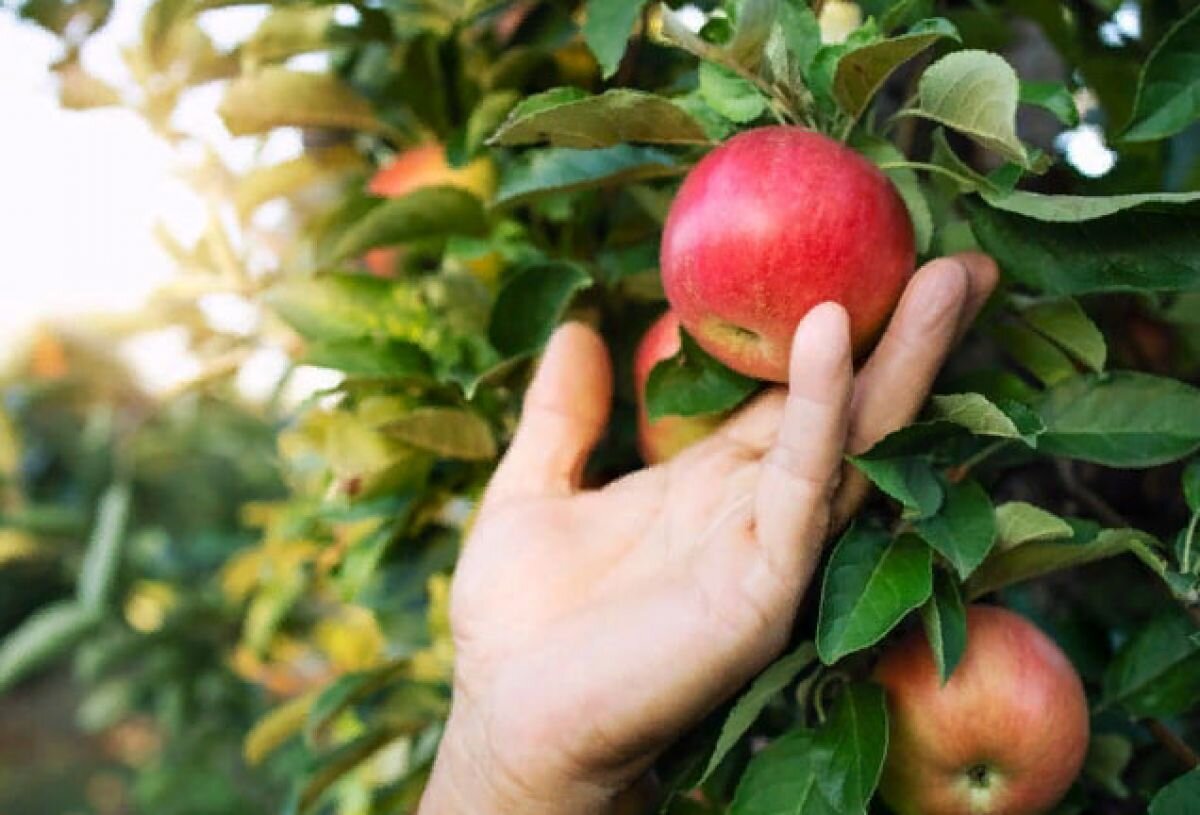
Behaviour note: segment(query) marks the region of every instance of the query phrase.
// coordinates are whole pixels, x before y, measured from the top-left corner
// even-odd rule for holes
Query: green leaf
[[[1047,391],[1037,408],[1046,428],[1039,440],[1039,447],[1048,454],[1069,457],[1114,467],[1133,468],[1155,466],[1185,457],[1200,447],[1200,390],[1176,380],[1139,373],[1122,371],[1109,374],[1075,377]]]
[[[404,284],[365,275],[329,274],[310,278],[293,277],[273,286],[264,297],[266,304],[306,339],[321,342],[356,339],[379,336],[413,339],[420,335],[423,322],[430,320],[428,310],[412,289]]]
[[[740,779],[730,810],[730,815],[840,815],[839,811],[829,802],[820,789],[818,770],[819,759],[816,753],[816,737],[812,731],[798,730],[785,734],[755,756]]]
[[[972,601],[993,591],[1063,569],[1074,567],[1123,554],[1138,546],[1149,546],[1154,540],[1138,530],[1126,529],[1105,530],[1090,540],[1057,540],[1029,541],[1017,547],[1004,550],[997,549],[972,575],[965,588],[967,600]]]
[[[491,92],[484,96],[471,112],[461,137],[461,151],[454,154],[452,159],[455,166],[462,166],[480,154],[482,150],[496,131],[508,118],[520,98],[517,92],[509,90]]]
[[[1200,512],[1200,459],[1195,459],[1189,462],[1182,475],[1182,489],[1189,509],[1193,512]]]
[[[767,109],[767,100],[751,82],[730,69],[712,62],[702,62],[699,69],[699,88],[702,97],[711,108],[732,121],[742,124],[746,124],[759,118]]]
[[[821,47],[821,35],[819,21],[806,0],[782,0],[779,10],[780,24],[787,50],[801,75],[807,74],[817,53]]]
[[[418,346],[409,342],[385,338],[366,337],[362,338],[330,340],[314,342],[307,347],[304,359],[305,364],[338,370],[350,376],[378,379],[425,379],[432,375],[432,364],[428,355]]]
[[[574,264],[566,262],[547,262],[526,267],[511,277],[497,295],[489,327],[489,337],[493,345],[505,356],[516,357],[535,353],[543,347],[559,322],[576,293],[591,286],[592,282],[586,271]]]
[[[338,716],[349,708],[383,689],[392,683],[398,681],[400,672],[408,665],[404,662],[392,662],[377,668],[343,675],[321,689],[318,695],[310,700],[305,712],[302,724],[306,743],[312,745],[321,744]]]
[[[932,413],[936,418],[951,422],[968,430],[975,435],[1020,440],[1033,447],[1034,441],[1044,428],[1036,414],[1027,413],[1012,405],[1007,405],[1009,413],[981,394],[975,393],[936,395],[931,398]]]
[[[929,517],[938,511],[943,499],[943,491],[930,461],[922,456],[876,457],[872,451],[865,455],[848,457],[851,463],[870,479],[873,484],[885,493],[904,505],[907,514],[919,518]]]
[[[828,720],[818,733],[816,744],[818,771],[818,783],[824,796],[833,804],[837,813],[865,812],[879,781],[888,745],[888,723],[886,703],[882,689],[872,684],[856,683],[846,688],[838,698]]]
[[[273,66],[256,73],[244,75],[229,84],[218,111],[228,130],[235,136],[263,134],[280,127],[324,127],[387,133],[389,127],[377,118],[369,103],[332,74],[297,72]]]
[[[1103,683],[1103,700],[1106,705],[1119,704],[1134,716],[1143,717],[1173,716],[1188,710],[1200,702],[1200,644],[1192,637],[1197,630],[1188,617],[1180,612],[1173,611],[1156,618],[1147,625],[1138,627],[1135,634],[1118,652],[1106,670]]]
[[[1100,219],[1121,212],[1137,209],[1151,211],[1172,212],[1175,207],[1200,202],[1200,192],[1162,192],[1101,196],[1049,195],[1019,190],[1004,192],[995,189],[983,188],[980,194],[992,207],[1003,211],[1025,216],[1040,221],[1056,223],[1075,223]]]
[[[1144,65],[1139,78],[1132,120],[1124,135],[1126,141],[1138,142],[1162,139],[1180,132],[1192,122],[1200,118],[1200,8],[1196,8],[1184,16],[1172,27],[1158,44]]]
[[[1148,815],[1191,815],[1195,810],[1195,802],[1200,799],[1200,767],[1180,776],[1159,791],[1149,805]]]
[[[540,196],[604,186],[629,184],[633,182],[681,174],[684,170],[670,154],[651,147],[628,145],[618,145],[613,147],[593,150],[555,148],[533,151],[505,174],[495,200],[496,205],[513,205]]]
[[[1029,503],[1015,501],[996,506],[996,525],[997,529],[995,549],[1000,553],[1028,543],[1069,539],[1075,535],[1072,527],[1064,520],[1055,515]]]
[[[915,23],[932,13],[934,5],[933,0],[887,0],[883,5],[882,11],[878,5],[874,7],[866,6],[872,13],[879,14],[879,27],[883,33],[888,34],[900,27]]]
[[[907,159],[891,142],[873,137],[860,136],[854,140],[854,147],[878,165],[886,165],[884,172],[895,186],[906,206],[914,231],[915,246],[920,255],[929,251],[934,231],[933,216],[916,172],[911,168],[897,165],[904,163]]]
[[[887,710],[882,689],[872,685],[857,682],[847,687],[839,697],[827,722],[820,730],[794,730],[782,736],[753,758],[741,779],[730,811],[732,815],[829,815],[864,812],[878,782],[887,750],[888,734]]]
[[[556,147],[589,149],[609,147],[628,142],[671,144],[706,144],[709,140],[702,126],[690,114],[667,98],[632,89],[613,89],[601,95],[569,98],[557,104],[538,104],[530,113],[524,104],[515,110],[489,140],[488,144],[512,146],[547,142]],[[556,93],[551,91],[539,96]]]
[[[421,188],[401,197],[386,200],[369,211],[367,215],[343,234],[334,251],[334,258],[355,257],[372,248],[406,243],[418,240],[443,238],[453,235],[484,235],[487,231],[487,222],[482,203],[475,195],[459,187],[442,186]]]
[[[1168,207],[1166,196],[1156,196],[1158,205],[1106,199],[1079,199],[1068,209],[1065,201],[1046,202],[1028,198],[1025,193],[1013,193],[1003,198],[989,196],[990,207],[974,197],[963,199],[979,247],[993,256],[1010,277],[1035,289],[1052,294],[1074,294],[1109,291],[1161,291],[1200,287],[1200,235],[1194,226],[1200,216],[1200,195],[1177,195]],[[1020,206],[1038,213],[1032,216],[996,208],[997,203],[1010,209]],[[1093,214],[1117,207],[1115,213],[1101,217]]]
[[[602,68],[604,79],[609,78],[615,73],[622,59],[629,39],[646,0],[587,0],[586,17],[582,30],[584,38]]]
[[[1079,372],[1070,357],[1058,346],[1026,324],[1008,321],[995,326],[993,330],[1003,350],[1019,365],[1026,369],[1046,386],[1053,386],[1072,379]]]
[[[812,642],[805,642],[789,654],[777,660],[760,674],[736,702],[726,718],[714,749],[700,778],[695,782],[695,786],[700,786],[709,778],[737,743],[748,731],[768,704],[794,680],[817,656]]]
[[[952,576],[941,570],[935,570],[933,594],[920,611],[926,635],[931,647],[942,685],[948,681],[965,652],[967,641],[966,611],[957,584]]]
[[[1029,164],[1029,158],[1015,131],[1015,120],[1019,94],[1018,76],[1005,60],[996,54],[975,50],[965,50],[952,53],[937,61],[924,72],[918,87],[919,105],[908,112],[936,121],[960,132],[1000,155],[1023,166]]]
[[[1020,82],[1019,99],[1020,103],[1038,106],[1050,112],[1061,122],[1071,128],[1078,127],[1080,123],[1079,113],[1073,96],[1065,86],[1057,82],[1022,81]]]
[[[413,447],[431,452],[443,458],[473,461],[484,461],[493,459],[496,455],[496,443],[490,426],[483,418],[466,409],[442,407],[419,407],[383,427],[387,434]]]
[[[129,519],[132,495],[129,485],[125,483],[111,485],[101,498],[96,519],[80,571],[77,588],[78,603],[87,608],[100,609],[112,601]]]
[[[0,643],[0,693],[5,692],[27,676],[67,652],[91,632],[102,620],[102,610],[71,601],[66,601],[41,608],[9,633]]]
[[[909,612],[924,603],[932,593],[931,557],[929,548],[914,536],[902,536],[893,541],[885,530],[855,523],[841,538],[834,550],[825,574],[817,631],[817,650],[823,662],[829,664],[879,641]]]
[[[585,90],[572,86],[560,86],[546,91],[525,97],[510,111],[510,119],[518,119],[533,116],[543,111],[552,109],[572,102],[594,98]]]
[[[855,122],[887,80],[899,67],[943,38],[959,39],[956,28],[946,20],[930,20],[917,32],[867,45],[846,54],[838,61],[833,82],[833,95],[844,112]]]
[[[936,514],[917,521],[914,526],[918,534],[936,551],[948,560],[960,578],[965,580],[986,558],[996,539],[996,523],[994,510],[987,493],[976,481],[966,481],[946,487],[943,506]]]
[[[1132,757],[1134,749],[1131,741],[1127,737],[1111,733],[1092,734],[1085,761],[1084,774],[1089,780],[1094,781],[1115,797],[1122,799],[1129,797],[1129,791],[1122,779]]]
[[[307,815],[314,812],[325,794],[333,785],[369,759],[401,735],[389,726],[379,726],[321,756],[303,777],[303,782],[294,792],[286,807],[287,815]]]
[[[1107,357],[1107,346],[1103,335],[1077,302],[1069,297],[1055,300],[1037,302],[1021,310],[1022,318],[1045,337],[1053,341],[1094,372],[1103,371]]]
[[[982,189],[994,189],[995,185],[987,176],[975,170],[969,163],[962,159],[950,145],[945,128],[936,127],[932,136],[933,148],[931,154],[931,163],[943,170],[934,176],[935,180],[951,182],[958,194],[977,192]]]
[[[759,387],[757,381],[732,370],[705,352],[686,331],[681,331],[681,349],[675,356],[659,362],[651,371],[646,388],[647,413],[652,421],[671,415],[692,416],[719,413],[735,408]]]
[[[760,63],[772,29],[777,17],[780,0],[742,0],[738,7],[736,25],[733,37],[725,46],[725,51],[734,62],[750,70],[756,69]]]

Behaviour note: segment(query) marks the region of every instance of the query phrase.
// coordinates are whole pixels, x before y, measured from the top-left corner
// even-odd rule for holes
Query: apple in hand
[[[890,721],[890,741],[880,789],[883,798],[898,815],[1033,815],[1046,812],[1063,796],[1081,769],[1089,740],[1089,717],[1084,688],[1068,659],[1048,637],[1025,618],[999,607],[976,605],[967,609],[968,640],[965,654],[945,686],[941,685],[931,649],[922,631],[916,631],[887,650],[876,668],[875,679],[886,689]]]
[[[448,163],[443,145],[431,142],[402,151],[370,179],[367,189],[370,194],[381,197],[398,198],[425,187],[442,186],[455,186],[472,193],[487,202],[495,192],[497,183],[495,167],[491,159],[485,157],[477,159],[464,167],[454,168]],[[382,247],[368,251],[364,259],[371,273],[380,277],[392,277],[400,255],[395,247]]]
[[[800,127],[774,126],[744,132],[709,153],[689,173],[670,208],[661,246],[660,268],[667,298],[682,324],[706,351],[733,369],[755,378],[786,382],[791,338],[800,320],[813,307],[825,301],[838,301],[849,313],[855,356],[864,356],[884,326],[915,266],[914,233],[903,201],[887,177],[863,156],[827,137]]]
[[[686,447],[712,433],[720,423],[723,416],[709,415],[692,417],[670,416],[650,421],[646,404],[646,386],[651,372],[658,362],[673,357],[681,348],[679,319],[669,310],[655,322],[640,341],[634,359],[634,373],[638,407],[638,447],[644,461],[651,465],[667,460]]]

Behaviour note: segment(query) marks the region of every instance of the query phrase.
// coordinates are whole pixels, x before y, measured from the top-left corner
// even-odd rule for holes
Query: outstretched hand
[[[762,669],[783,648],[828,533],[852,515],[868,492],[867,482],[842,462],[914,418],[952,344],[965,330],[996,284],[996,266],[983,255],[966,254],[931,262],[915,274],[875,352],[854,375],[846,313],[834,303],[817,306],[802,320],[793,340],[789,387],[768,390],[707,438],[663,465],[639,471],[597,490],[580,489],[583,466],[607,424],[612,385],[609,359],[599,335],[579,324],[566,324],[554,335],[527,394],[520,426],[490,485],[454,576],[451,611],[456,657],[452,711],[421,813],[608,813],[665,746]]]

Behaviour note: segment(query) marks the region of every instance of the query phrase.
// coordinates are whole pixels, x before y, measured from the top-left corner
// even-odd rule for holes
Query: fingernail
[[[951,259],[942,259],[922,270],[916,289],[912,293],[921,323],[927,328],[933,328],[948,320],[957,323],[958,315],[966,299],[969,288],[968,270],[961,262]]]
[[[794,336],[793,347],[796,351],[803,350],[807,366],[811,367],[816,362],[825,362],[832,366],[843,362],[850,355],[849,330],[849,319],[846,311],[840,304],[833,302],[824,302],[811,309],[801,321]]]

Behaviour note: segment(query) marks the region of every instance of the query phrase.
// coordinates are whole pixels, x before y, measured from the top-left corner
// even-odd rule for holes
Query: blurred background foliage
[[[598,4],[512,0],[403,0],[263,3],[260,24],[232,49],[215,46],[208,30],[232,4],[217,0],[154,0],[124,55],[133,83],[119,87],[87,71],[86,45],[113,10],[108,0],[4,0],[10,12],[61,37],[62,57],[53,67],[64,107],[129,106],[177,148],[213,217],[194,245],[161,231],[180,273],[131,324],[39,330],[0,383],[0,632],[11,632],[0,667],[0,812],[331,813],[405,812],[417,799],[447,711],[452,652],[446,615],[448,579],[473,506],[513,425],[532,356],[564,314],[597,323],[611,343],[619,378],[613,426],[591,465],[597,483],[636,467],[631,349],[663,303],[656,270],[658,233],[675,184],[700,146],[631,144],[596,121],[546,147],[487,143],[521,100],[552,89],[638,88],[671,96],[703,126],[700,141],[722,138],[766,113],[738,120],[740,97],[706,93],[694,56],[664,41],[658,4],[611,3],[630,23],[613,38]],[[1019,110],[1018,131],[1027,145],[1061,160],[1022,186],[1043,192],[1100,194],[1200,190],[1200,129],[1193,122],[1148,142],[1120,139],[1133,116],[1139,73],[1165,34],[1196,7],[1187,0],[874,1],[829,4],[820,18],[827,45],[867,18],[909,22],[936,15],[951,21],[965,47],[999,51],[1052,101]],[[1087,777],[1062,812],[1136,812],[1195,755],[1200,659],[1173,596],[1127,556],[1004,589],[1003,599],[1051,629],[1097,694],[1119,647],[1155,619],[1172,658],[1169,703],[1101,713]],[[1200,367],[1200,298],[1146,288],[1081,298],[1082,308],[1046,338],[997,307],[955,358],[946,377],[952,388],[1020,398],[1083,367],[1069,356],[1071,330],[1100,332],[1101,363],[1192,381]],[[986,476],[991,495],[1172,539],[1193,517],[1179,487],[1181,464],[1137,471],[1042,459],[1009,447]],[[264,141],[281,128],[302,133],[302,150],[239,174],[172,116],[183,97],[220,82],[220,116],[233,137]],[[202,369],[169,393],[148,395],[111,349],[120,338],[163,325],[183,326]],[[957,153],[974,172],[1002,180],[1008,165],[971,141],[910,116],[890,134],[905,156]],[[926,256],[975,244],[967,217],[944,182],[921,181],[934,223]],[[265,400],[246,400],[232,382],[249,355],[264,345],[286,349],[291,367]],[[223,331],[197,304],[215,293],[252,307],[258,316],[252,331]],[[296,404],[283,398],[287,376],[306,365],[340,371],[339,383]],[[875,105],[880,122],[912,97],[925,56],[891,76]],[[684,807],[719,812],[745,756]],[[770,709],[764,733],[795,717],[795,704]],[[379,176],[398,156],[406,171]]]

